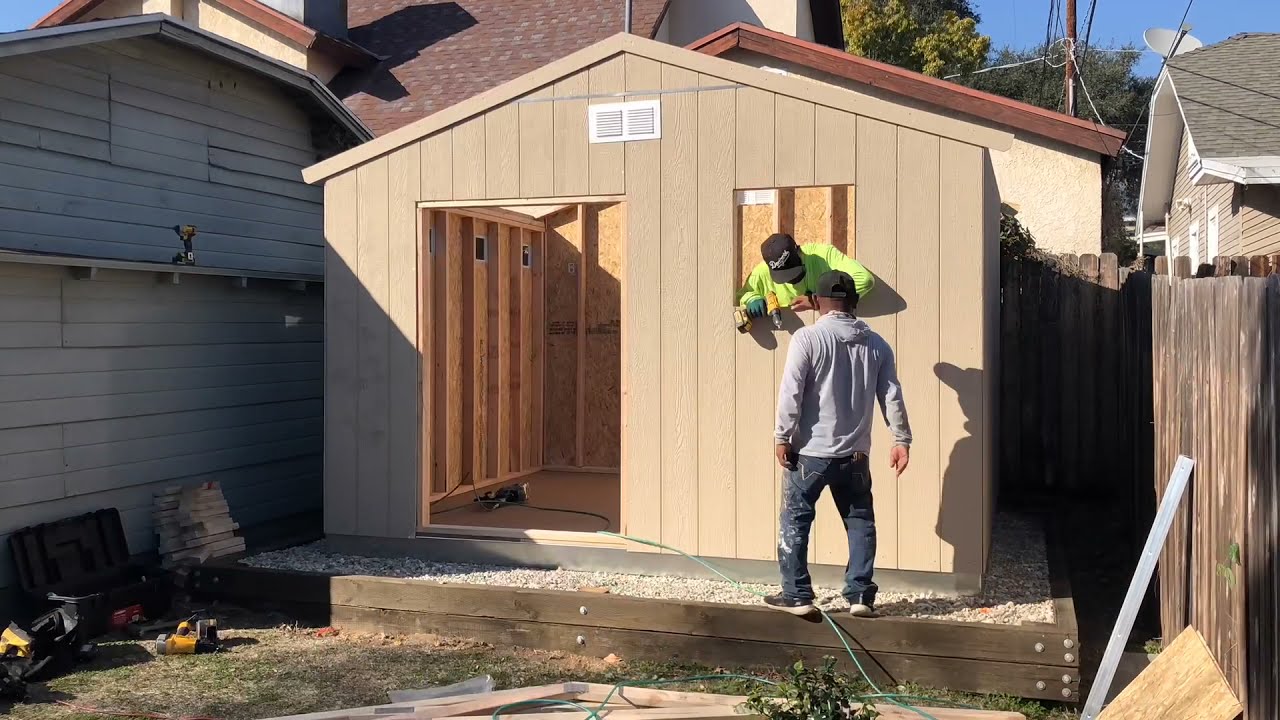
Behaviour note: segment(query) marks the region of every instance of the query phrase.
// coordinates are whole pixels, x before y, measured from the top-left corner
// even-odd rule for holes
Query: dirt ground
[[[448,684],[481,675],[492,675],[498,689],[576,680],[613,684],[625,680],[685,677],[733,670],[685,665],[606,661],[561,653],[502,648],[465,640],[427,636],[398,637],[336,634],[298,625],[283,616],[219,609],[217,613],[227,649],[223,653],[193,656],[154,656],[153,642],[118,641],[101,644],[97,659],[77,671],[32,688],[31,701],[7,708],[14,720],[81,720],[119,714],[146,718],[248,720],[388,703],[388,691]],[[1068,720],[1077,716],[1073,711],[1005,697],[980,697],[904,687],[899,692],[924,693],[962,704],[1021,711],[1031,720]],[[740,694],[748,693],[751,683],[717,681],[679,685],[671,688]]]

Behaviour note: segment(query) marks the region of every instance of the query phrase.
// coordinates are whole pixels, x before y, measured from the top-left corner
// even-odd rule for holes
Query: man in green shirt
[[[766,312],[766,295],[772,291],[780,304],[796,311],[815,309],[810,296],[816,291],[818,279],[825,273],[833,270],[845,272],[853,278],[858,298],[864,298],[874,286],[875,278],[864,266],[829,244],[811,243],[799,246],[789,234],[774,233],[761,246],[762,262],[752,270],[740,295],[740,304],[745,307],[749,316],[755,318],[764,316]]]

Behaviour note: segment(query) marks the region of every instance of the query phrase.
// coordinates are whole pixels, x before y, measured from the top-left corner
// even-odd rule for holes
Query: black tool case
[[[118,510],[111,508],[18,530],[10,536],[9,542],[20,585],[38,614],[60,605],[76,621],[85,640],[101,636],[110,629],[113,613],[132,606],[141,606],[144,616],[153,619],[161,617],[168,611],[172,598],[172,580],[160,568],[148,568],[132,561]]]

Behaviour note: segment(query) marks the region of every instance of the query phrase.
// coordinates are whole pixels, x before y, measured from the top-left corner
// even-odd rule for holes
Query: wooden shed
[[[1001,130],[630,36],[621,34],[306,170],[306,180],[326,185],[325,531],[337,542],[425,554],[472,546],[474,558],[638,568],[662,573],[694,569],[684,559],[594,532],[606,528],[728,562],[745,577],[772,577],[781,475],[771,449],[777,382],[791,334],[813,314],[788,314],[786,328],[737,333],[731,316],[742,277],[759,259],[759,242],[775,229],[791,230],[801,242],[831,240],[878,275],[878,285],[858,311],[895,347],[916,441],[909,471],[896,482],[887,466],[888,431],[876,429],[873,467],[881,569],[886,583],[965,589],[978,588],[985,563],[994,498],[994,407],[998,304],[998,203],[988,151],[1008,149],[1012,136]],[[837,575],[848,557],[841,521],[824,500],[811,541],[811,560]],[[524,484],[530,497],[522,507],[476,501],[511,484]]]

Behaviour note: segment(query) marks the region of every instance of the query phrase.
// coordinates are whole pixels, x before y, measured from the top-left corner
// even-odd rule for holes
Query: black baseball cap
[[[794,284],[804,277],[805,269],[800,249],[792,236],[782,233],[774,233],[761,244],[761,254],[770,271],[771,279],[777,284]]]
[[[856,299],[857,295],[854,281],[851,276],[842,271],[832,270],[823,274],[819,279],[817,285],[816,295],[820,297],[838,299]]]

